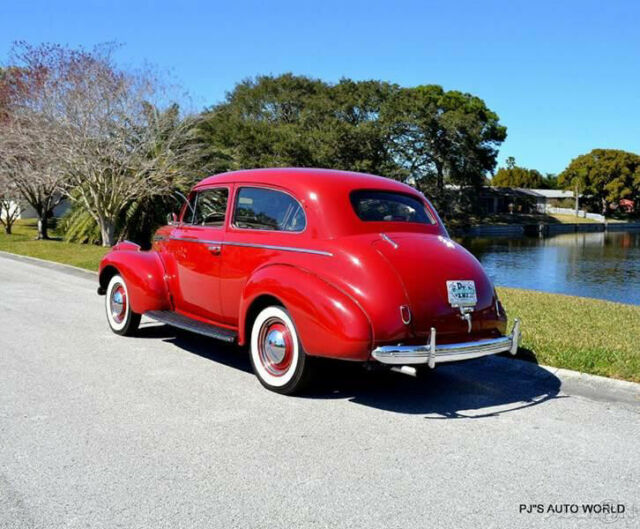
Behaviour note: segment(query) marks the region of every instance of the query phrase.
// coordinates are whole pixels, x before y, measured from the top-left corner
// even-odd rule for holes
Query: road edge
[[[640,384],[628,381],[610,378],[551,366],[541,365],[540,367],[546,370],[561,380],[561,390],[568,395],[577,395],[594,400],[609,402],[616,402],[634,405],[640,407]]]
[[[588,398],[592,400],[629,404],[640,407],[640,384],[556,367],[538,364],[515,358],[495,356],[491,360],[508,362],[508,369],[516,371],[531,377],[541,377],[540,369],[556,377],[560,382],[560,391],[568,395],[574,395]],[[0,257],[37,266],[93,281],[97,281],[97,272],[95,272],[69,265],[27,256],[0,251]]]
[[[34,257],[17,254],[0,250],[0,257],[41,267],[46,269],[53,270],[93,281],[97,281],[97,273],[89,270],[70,265],[42,259]]]

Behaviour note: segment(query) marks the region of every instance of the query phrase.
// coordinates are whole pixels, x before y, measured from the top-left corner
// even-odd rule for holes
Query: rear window
[[[399,193],[371,190],[362,190],[351,193],[351,202],[355,212],[360,219],[364,221],[389,222],[405,222],[427,224],[434,224],[433,220],[428,214],[422,201],[412,196]]]

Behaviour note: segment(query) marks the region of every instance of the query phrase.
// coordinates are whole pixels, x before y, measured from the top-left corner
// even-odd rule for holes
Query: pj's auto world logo
[[[612,500],[603,500],[605,501],[594,503],[543,503],[519,504],[519,511],[520,515],[539,516],[546,518],[562,518],[579,519],[597,521],[603,523],[612,523],[621,522],[625,525],[631,526],[640,520],[640,513],[637,505],[631,505]]]

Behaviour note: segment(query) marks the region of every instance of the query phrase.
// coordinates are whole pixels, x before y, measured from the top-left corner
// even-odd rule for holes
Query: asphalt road
[[[399,373],[368,373],[340,364],[324,366],[321,381],[306,398],[283,397],[264,390],[251,373],[248,358],[236,350],[202,338],[179,334],[167,327],[146,322],[138,338],[122,338],[110,333],[93,281],[0,257],[0,528],[90,527],[95,528],[258,528],[347,527],[351,528],[510,527],[598,527],[613,520],[612,528],[640,526],[640,415],[637,408],[560,394],[558,380],[543,369],[536,377],[517,372],[508,359],[485,359],[438,369],[424,380]],[[617,518],[579,514],[519,513],[519,504],[578,504],[605,500],[625,505],[625,513]]]

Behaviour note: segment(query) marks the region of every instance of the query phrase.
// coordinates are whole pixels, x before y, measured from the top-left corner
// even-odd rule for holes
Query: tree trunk
[[[606,217],[608,216],[608,204],[607,200],[603,198],[602,201],[602,215]]]
[[[436,186],[439,194],[441,195],[444,188],[444,170],[442,164],[438,163],[436,163],[437,178],[436,182]]]
[[[99,222],[101,234],[102,242],[102,246],[107,247],[111,247],[115,242],[115,221],[107,219],[100,219]]]
[[[4,225],[4,228],[5,234],[10,235],[11,235],[12,231],[12,224],[10,223],[8,223]]]
[[[47,215],[46,213],[43,215],[39,215],[37,223],[37,228],[38,232],[37,237],[38,240],[49,240],[48,234]]]

